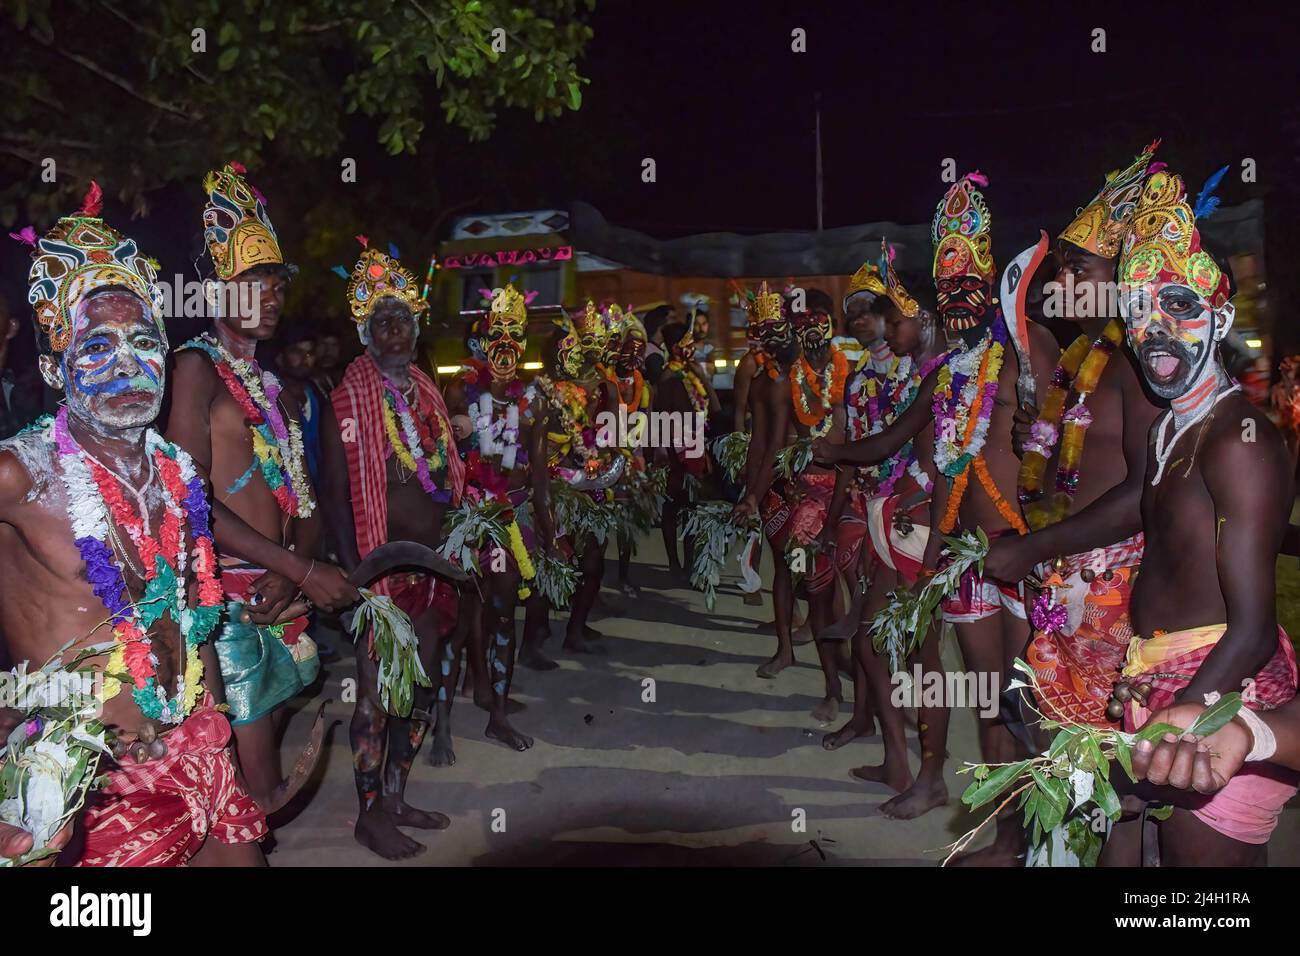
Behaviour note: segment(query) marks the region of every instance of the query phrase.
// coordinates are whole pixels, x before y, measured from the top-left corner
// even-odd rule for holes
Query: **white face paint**
[[[73,324],[73,337],[63,354],[42,356],[40,363],[43,378],[51,387],[65,392],[70,414],[86,428],[99,433],[144,427],[155,421],[161,406],[165,383],[166,338],[139,297],[125,292],[108,292],[92,297],[81,304]]]
[[[1120,310],[1125,320],[1127,336],[1144,376],[1153,392],[1161,398],[1172,400],[1203,389],[1207,380],[1221,373],[1216,347],[1230,329],[1235,311],[1229,302],[1216,313],[1205,298],[1187,285],[1174,282],[1152,282],[1124,290],[1120,297]]]

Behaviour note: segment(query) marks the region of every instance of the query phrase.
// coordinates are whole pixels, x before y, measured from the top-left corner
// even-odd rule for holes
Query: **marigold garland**
[[[1123,324],[1114,318],[1107,325],[1100,336],[1090,344],[1087,335],[1080,335],[1066,351],[1056,368],[1040,414],[1031,431],[1031,442],[1026,446],[1018,478],[1018,497],[1034,530],[1059,522],[1069,513],[1079,479],[1079,469],[1086,431],[1093,419],[1085,403],[1096,387],[1102,373],[1123,335]],[[1056,477],[1056,489],[1049,503],[1041,502],[1047,459],[1059,442],[1060,448]],[[1064,404],[1071,390],[1077,393],[1078,401],[1068,412],[1064,412]]]
[[[820,373],[814,370],[805,356],[801,355],[795,365],[790,379],[791,397],[796,418],[803,424],[811,429],[814,437],[821,437],[830,430],[834,408],[843,401],[848,372],[848,358],[838,346],[830,345],[831,359]],[[817,401],[817,408],[813,408],[808,399],[809,392]]]

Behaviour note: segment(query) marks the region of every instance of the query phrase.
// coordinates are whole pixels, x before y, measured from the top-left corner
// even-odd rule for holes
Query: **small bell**
[[[147,751],[149,758],[154,760],[158,760],[164,757],[167,752],[167,744],[160,738],[156,738],[148,744]]]
[[[1130,686],[1127,682],[1118,682],[1115,686],[1112,695],[1113,699],[1122,703],[1131,699],[1132,693]]]
[[[156,727],[151,723],[146,722],[140,729],[138,734],[139,740],[147,744],[153,742],[158,736]]]
[[[1095,572],[1090,568],[1084,567],[1079,574],[1083,582],[1090,583],[1095,579]]]
[[[1144,682],[1137,685],[1133,688],[1133,693],[1145,704],[1152,691],[1152,685],[1148,682]]]
[[[1063,557],[1059,556],[1053,560],[1051,564],[1052,568],[1059,573],[1063,572],[1065,570],[1067,563]]]
[[[1118,700],[1112,698],[1108,704],[1106,710],[1107,717],[1113,721],[1119,721],[1123,718],[1124,712],[1124,705]]]
[[[132,759],[137,763],[144,763],[148,758],[148,747],[143,743],[138,741],[131,745],[130,752]]]
[[[1115,576],[1113,571],[1108,568],[1103,572],[1102,577],[1104,581],[1109,582],[1113,580]]]

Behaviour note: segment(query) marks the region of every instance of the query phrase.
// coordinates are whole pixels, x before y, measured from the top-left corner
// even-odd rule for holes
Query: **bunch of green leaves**
[[[383,708],[389,713],[401,717],[409,717],[413,707],[415,686],[430,687],[431,681],[419,658],[418,638],[408,616],[396,606],[390,597],[360,588],[362,600],[355,612],[352,625],[353,633],[359,640],[369,632],[372,636],[371,644],[378,667],[378,683]]]
[[[565,480],[553,480],[548,487],[550,500],[557,527],[569,537],[575,549],[582,549],[589,538],[593,538],[598,546],[603,547],[611,535],[616,533],[618,517],[614,508],[608,506],[608,502],[600,502],[593,499],[589,493],[574,488]]]
[[[1035,757],[1004,764],[967,764],[958,771],[974,777],[961,799],[973,811],[1009,793],[986,819],[953,844],[950,857],[965,848],[985,825],[1016,797],[1036,852],[1030,856],[1036,863],[1094,866],[1103,847],[1103,835],[1092,823],[1094,806],[1112,823],[1120,818],[1120,799],[1110,781],[1111,761],[1118,762],[1130,780],[1136,781],[1132,765],[1132,751],[1138,740],[1156,741],[1166,734],[1208,736],[1226,725],[1243,706],[1240,693],[1225,694],[1206,708],[1186,731],[1165,723],[1150,724],[1134,733],[1048,719],[1040,714],[1039,726],[1056,733],[1047,751]],[[1028,680],[1014,679],[1009,687],[1030,689],[1041,699],[1037,676],[1028,664],[1018,658],[1013,666]]]
[[[933,576],[918,590],[899,588],[890,593],[888,603],[871,619],[872,644],[878,653],[888,653],[893,671],[899,670],[908,657],[920,646],[933,626],[941,617],[941,606],[944,599],[957,591],[962,577],[972,566],[982,575],[983,561],[989,549],[988,537],[978,526],[973,532],[967,531],[958,536],[944,536],[944,553],[949,559],[947,565]]]
[[[173,181],[196,185],[214,162],[238,158],[256,172],[264,155],[273,167],[291,166],[286,185],[324,159],[336,163],[346,133],[361,117],[388,155],[419,156],[427,167],[448,127],[476,141],[488,138],[504,109],[526,111],[538,122],[580,109],[586,79],[577,66],[593,33],[585,19],[595,0],[396,0],[299,0],[290,4],[255,0],[156,0],[146,5],[110,0],[12,0],[0,15],[12,32],[0,101],[0,150],[23,172],[3,194],[3,219],[12,223],[22,204],[29,220],[49,221],[72,206],[90,178],[112,184],[137,215],[148,213],[147,194]],[[30,188],[44,156],[58,161],[58,190]]]
[[[545,550],[532,555],[536,576],[533,585],[537,592],[543,596],[553,609],[562,609],[568,606],[579,584],[580,573],[570,562]]]
[[[76,643],[75,639],[64,644],[37,672],[28,673],[25,665],[10,671],[5,682],[18,702],[23,702],[24,718],[6,739],[0,771],[0,821],[30,832],[33,838],[33,849],[18,859],[0,858],[0,867],[27,864],[59,852],[47,844],[83,808],[88,791],[100,781],[95,776],[100,756],[111,756],[108,732],[99,718],[102,702],[92,693],[82,693],[84,688],[94,685],[95,669],[76,667],[86,658],[110,653],[113,643],[107,642],[89,646],[65,663],[61,656]]]
[[[713,447],[714,453],[729,482],[736,482],[745,469],[751,437],[750,433],[737,431],[725,434],[715,440]]]
[[[791,480],[806,469],[813,459],[812,445],[814,440],[804,436],[778,452],[775,459],[775,469],[778,474],[787,480]]]
[[[733,548],[745,537],[756,522],[753,518],[743,524],[732,521],[732,505],[717,500],[698,504],[689,510],[680,532],[682,538],[694,536],[694,556],[690,572],[691,585],[704,593],[707,608],[712,611],[716,602],[716,589],[721,579],[721,573]]]
[[[506,515],[513,510],[509,502],[464,500],[458,508],[448,514],[446,521],[447,538],[439,548],[439,554],[466,570],[478,575],[482,574],[478,561],[478,554],[489,542],[508,551],[510,546]]]

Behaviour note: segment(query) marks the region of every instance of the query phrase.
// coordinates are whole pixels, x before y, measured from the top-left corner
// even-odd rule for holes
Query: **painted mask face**
[[[958,333],[972,329],[988,321],[992,314],[990,308],[993,296],[993,285],[978,275],[960,274],[936,279],[936,288],[938,308],[947,328]]]
[[[488,323],[481,344],[493,379],[500,381],[509,381],[515,377],[519,360],[526,349],[526,331],[524,322],[512,317],[493,313],[489,313]]]
[[[164,391],[166,339],[143,302],[128,292],[108,292],[93,297],[81,305],[69,346],[60,356],[42,356],[40,369],[48,385],[65,392],[70,413],[88,427],[98,431],[146,427],[155,420],[160,410]]]
[[[557,372],[565,378],[574,379],[579,377],[583,369],[584,362],[578,336],[571,321],[566,318],[560,325],[561,332],[556,347],[556,358]]]
[[[616,371],[622,376],[632,375],[636,371],[643,368],[647,342],[644,330],[639,324],[631,327],[624,337],[620,347],[616,363]]]
[[[817,352],[829,344],[833,334],[833,322],[830,315],[823,309],[794,313],[793,325],[795,333],[803,349],[808,352]]]
[[[777,348],[790,342],[794,337],[793,327],[788,317],[783,310],[781,315],[753,326],[752,330],[755,340],[768,352],[774,354]]]
[[[593,303],[589,301],[584,312],[575,322],[575,329],[580,349],[584,360],[591,364],[602,362],[606,359],[607,337],[606,321],[596,309]]]
[[[1142,373],[1155,394],[1164,399],[1173,399],[1185,394],[1213,372],[1217,344],[1230,330],[1234,310],[1230,302],[1216,313],[1206,299],[1189,286],[1181,283],[1156,281],[1128,289],[1121,295],[1120,304],[1130,345],[1137,356]]]

